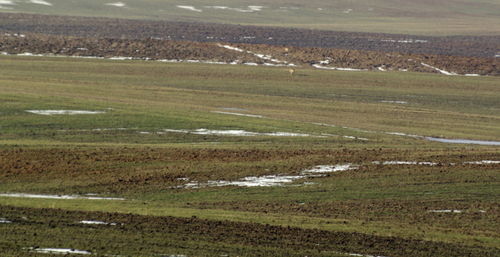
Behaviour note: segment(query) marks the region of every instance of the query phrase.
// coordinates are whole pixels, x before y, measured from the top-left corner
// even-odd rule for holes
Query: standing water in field
[[[423,137],[427,140],[432,141],[445,143],[462,144],[468,144],[487,145],[491,145],[500,146],[500,141],[486,141],[478,140],[458,139],[448,139],[432,137]]]
[[[88,114],[99,114],[106,113],[103,111],[98,111],[78,110],[26,110],[26,112],[42,115],[69,115]]]
[[[201,183],[194,181],[186,184],[179,188],[190,188],[213,187],[229,186],[252,187],[262,187],[281,186],[286,183],[291,183],[299,179],[318,177],[324,176],[325,173],[329,173],[334,172],[351,170],[358,169],[359,165],[347,164],[342,164],[340,165],[319,165],[314,167],[310,169],[304,170],[298,175],[275,175],[253,176],[245,177],[238,180],[230,181],[221,180],[215,181],[208,181],[205,183]]]

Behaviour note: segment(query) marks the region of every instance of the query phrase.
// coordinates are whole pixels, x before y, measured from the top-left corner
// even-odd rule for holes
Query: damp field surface
[[[97,256],[469,256],[500,256],[500,147],[500,79],[496,77],[471,77],[407,72],[341,71],[297,67],[292,77],[286,67],[177,63],[131,60],[82,59],[58,57],[0,56],[0,253],[10,256],[92,255]]]

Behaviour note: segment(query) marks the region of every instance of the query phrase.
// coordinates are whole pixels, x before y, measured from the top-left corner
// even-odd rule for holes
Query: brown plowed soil
[[[123,39],[138,39],[155,38],[161,40],[242,43],[274,45],[283,46],[331,48],[412,54],[447,55],[491,58],[500,53],[500,36],[466,36],[432,37],[392,34],[340,32],[289,28],[279,28],[217,24],[131,20],[119,19],[58,16],[0,13],[0,31],[60,35],[84,37]]]
[[[495,235],[498,227],[490,225],[492,221],[500,223],[500,204],[486,201],[442,200],[431,199],[425,200],[374,199],[361,199],[359,200],[351,200],[324,202],[277,202],[255,201],[221,202],[203,202],[190,204],[189,207],[197,207],[203,209],[219,209],[280,214],[284,213],[312,217],[319,217],[341,219],[349,220],[378,221],[397,223],[399,221],[408,224],[419,224],[423,226],[437,226],[457,229],[463,234],[473,234],[479,231],[486,234]],[[458,216],[454,214],[433,212],[433,210],[458,210],[463,211]]]
[[[345,149],[319,150],[269,150],[247,149],[183,149],[143,148],[57,149],[28,149],[19,148],[0,150],[0,183],[16,183],[20,181],[39,182],[70,179],[73,183],[67,186],[63,184],[56,188],[48,188],[48,191],[39,189],[31,189],[32,192],[50,192],[55,189],[61,192],[76,193],[117,192],[147,192],[166,189],[187,183],[177,179],[186,177],[201,182],[209,180],[226,180],[239,179],[243,177],[274,174],[297,174],[301,171],[316,165],[328,163],[344,163],[365,164],[374,161],[397,160],[431,161],[443,164],[435,167],[420,167],[413,172],[418,173],[420,169],[446,170],[449,163],[461,163],[466,161],[495,159],[496,154],[470,154],[465,159],[460,150],[427,157],[419,156],[413,151],[397,151],[386,149],[349,150]],[[399,167],[391,166],[363,165],[360,169],[360,173],[367,169],[390,169]],[[297,211],[306,213],[312,210],[300,205]],[[328,209],[317,213],[323,217]],[[247,210],[258,210],[258,206],[255,207]],[[483,167],[496,166],[492,164]]]
[[[486,58],[438,55],[390,53],[359,50],[346,50],[329,48],[287,47],[269,45],[241,44],[233,45],[245,50],[242,52],[224,48],[218,43],[207,43],[151,39],[126,39],[82,38],[63,36],[51,36],[36,34],[15,34],[7,33],[0,36],[0,51],[12,54],[18,54],[27,52],[35,54],[54,55],[108,57],[120,56],[151,60],[194,60],[231,63],[260,63],[283,64],[255,57],[254,53],[269,55],[278,60],[306,67],[328,61],[324,66],[373,70],[403,70],[421,72],[439,72],[434,69],[422,65],[422,63],[434,66],[447,71],[462,74],[500,75],[500,58]]]
[[[500,250],[493,248],[485,248],[402,238],[377,236],[358,233],[332,232],[314,229],[303,229],[291,227],[283,227],[252,223],[204,220],[195,217],[189,218],[159,217],[111,213],[72,211],[53,209],[37,209],[0,206],[0,214],[9,220],[13,221],[13,225],[2,226],[1,230],[9,237],[13,237],[3,246],[20,249],[33,242],[50,241],[50,237],[41,239],[52,230],[56,233],[67,234],[66,244],[73,243],[73,240],[78,240],[81,246],[103,252],[107,252],[118,245],[122,244],[122,250],[147,252],[178,244],[185,244],[190,241],[206,242],[214,244],[219,243],[263,247],[270,251],[274,248],[289,249],[293,251],[311,251],[309,256],[319,256],[325,251],[371,254],[396,257],[401,256],[475,256],[498,256]],[[121,225],[101,227],[78,224],[80,220],[95,220],[119,223]],[[85,245],[97,240],[92,234],[99,235],[115,235],[112,242],[101,242],[101,247],[94,245]],[[255,256],[268,256],[273,252],[266,252],[261,253],[254,252]],[[127,242],[118,242],[128,235]],[[72,230],[79,231],[79,234],[72,234]],[[204,247],[200,242],[199,247]]]

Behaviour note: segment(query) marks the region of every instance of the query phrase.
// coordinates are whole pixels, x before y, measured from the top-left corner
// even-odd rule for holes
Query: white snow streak
[[[103,111],[97,111],[77,110],[26,110],[26,112],[42,115],[70,115],[89,114],[99,114],[106,113]]]
[[[458,75],[458,74],[454,72],[450,72],[443,70],[440,69],[436,67],[426,64],[422,62],[421,65],[422,65],[429,68],[433,69],[445,75],[453,76]]]
[[[177,5],[178,8],[184,9],[197,12],[202,12],[202,10],[200,9],[195,8],[194,6],[182,5]]]
[[[36,4],[48,6],[52,6],[53,4],[43,0],[30,0],[31,3]]]
[[[119,7],[125,7],[126,5],[125,3],[121,2],[116,2],[112,3],[107,3],[104,5]]]

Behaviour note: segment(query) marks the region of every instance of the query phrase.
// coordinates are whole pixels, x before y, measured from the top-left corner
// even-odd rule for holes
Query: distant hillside
[[[77,16],[89,16],[157,20],[207,22],[252,25],[265,25],[351,31],[394,33],[428,35],[500,35],[500,1],[494,0],[374,0],[369,1],[359,0],[278,0],[272,1],[256,0],[252,1],[234,0],[216,0],[212,1],[192,0],[96,0],[75,1],[60,0],[0,0],[0,12],[51,14]]]

